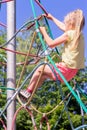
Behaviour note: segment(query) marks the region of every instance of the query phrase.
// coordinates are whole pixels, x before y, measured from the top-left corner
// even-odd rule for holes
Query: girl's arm
[[[66,42],[67,40],[68,42],[68,35],[65,33],[57,38],[53,40],[53,39],[50,38],[46,31],[45,27],[40,27],[40,30],[45,40],[49,47],[53,48],[56,47],[56,46]]]
[[[48,18],[49,19],[50,19],[63,31],[65,31],[65,24],[64,23],[60,21],[56,18],[50,14],[46,15],[45,13],[44,16]]]

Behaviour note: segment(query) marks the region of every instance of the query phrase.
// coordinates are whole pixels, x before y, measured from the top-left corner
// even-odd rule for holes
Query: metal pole
[[[7,3],[7,41],[13,36],[16,30],[16,20],[15,22],[16,18],[16,0],[12,1]],[[15,88],[16,84],[16,54],[15,54],[11,52],[7,51],[7,87]],[[8,106],[7,111],[7,130],[11,130],[11,128],[13,117],[15,112],[16,106],[15,100]],[[16,38],[14,38],[14,40],[13,38],[7,46],[7,48],[12,50],[16,50]],[[14,93],[14,91],[12,90],[7,90],[7,101],[10,100],[10,99]],[[14,127],[14,130],[16,129],[16,124]]]

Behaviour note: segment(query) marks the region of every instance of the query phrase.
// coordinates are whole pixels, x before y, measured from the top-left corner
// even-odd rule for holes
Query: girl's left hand
[[[44,33],[42,32],[46,31],[45,27],[41,27],[43,26],[39,27],[41,33]]]

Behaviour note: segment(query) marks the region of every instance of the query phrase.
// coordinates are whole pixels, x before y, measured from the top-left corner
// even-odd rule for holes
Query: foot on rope
[[[31,95],[31,93],[30,93],[26,90],[22,90],[19,92],[19,96],[23,103],[26,103]]]

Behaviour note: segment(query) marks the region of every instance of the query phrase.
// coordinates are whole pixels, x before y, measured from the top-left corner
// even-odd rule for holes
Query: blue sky
[[[79,8],[82,9],[85,17],[86,22],[87,20],[87,0],[41,0],[41,2],[44,7],[47,11],[48,12],[52,14],[57,18],[62,21],[63,21],[64,16],[69,12],[71,11]],[[25,22],[29,20],[29,18],[33,16],[32,10],[30,2],[30,0],[16,0],[16,23],[17,29],[21,27]],[[3,5],[2,3],[0,14],[0,22],[1,22],[5,24],[6,24],[7,15],[6,11],[6,7],[7,5],[5,2]],[[62,33],[53,22],[49,20],[49,22],[54,39],[55,38],[57,37]],[[87,30],[87,21],[85,24],[85,27],[83,31],[84,32],[85,42],[85,55],[86,61],[87,59],[87,32],[86,34]],[[41,8],[34,2],[35,9],[36,13],[37,16],[42,14]],[[86,62],[86,67],[87,65],[87,61]],[[0,28],[2,28],[1,25]]]

